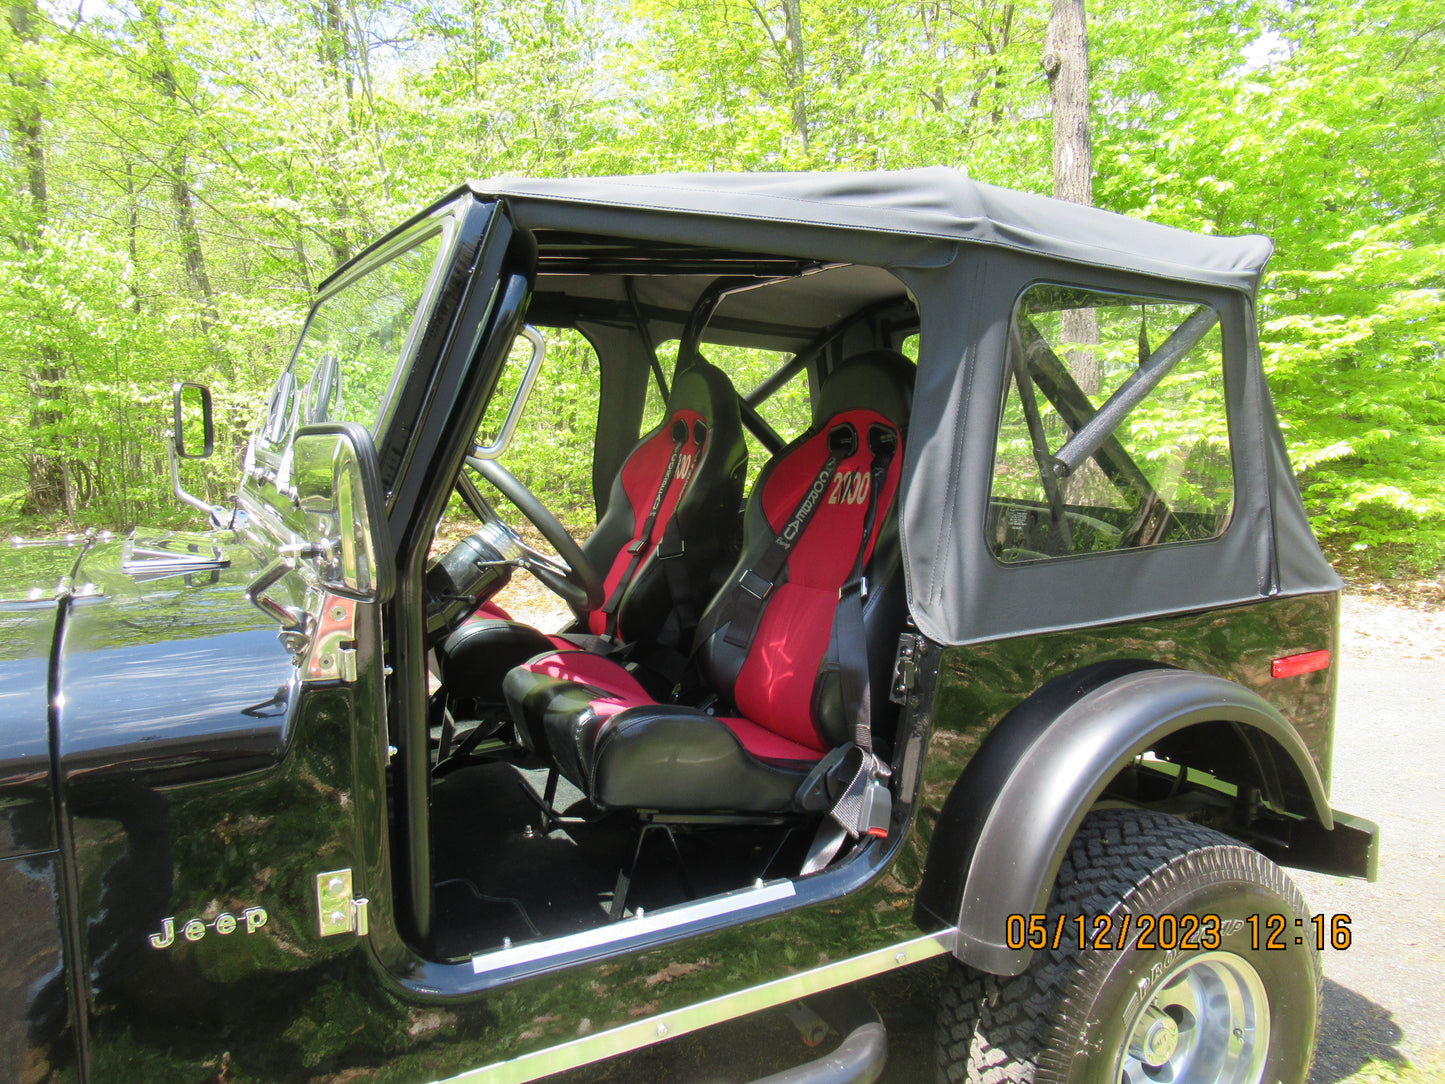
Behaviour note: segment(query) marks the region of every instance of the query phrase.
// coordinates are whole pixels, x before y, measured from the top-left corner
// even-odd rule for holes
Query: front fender
[[[1323,830],[1334,824],[1323,781],[1300,736],[1278,711],[1253,692],[1225,678],[1131,660],[1096,665],[1051,681],[1002,719],[979,748],[945,802],[931,846],[925,879],[917,900],[920,925],[958,925],[957,956],[966,963],[995,974],[1018,974],[1028,966],[1032,951],[1009,949],[1004,942],[1008,915],[1043,912],[1065,852],[1082,819],[1112,779],[1133,760],[1168,735],[1197,724],[1228,722],[1261,736],[1286,753],[1308,792],[1307,803]]]

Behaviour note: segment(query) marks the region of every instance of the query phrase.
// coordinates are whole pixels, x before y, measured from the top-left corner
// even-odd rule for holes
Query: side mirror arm
[[[214,448],[214,430],[210,389],[203,385],[187,382],[172,385],[172,426],[164,432],[173,492],[178,499],[206,514],[213,527],[225,527],[227,516],[227,509],[209,503],[189,493],[182,487],[179,475],[179,458],[203,459],[210,456]],[[202,417],[203,450],[188,454],[184,441],[184,415],[185,398],[188,391],[198,394]]]
[[[224,507],[210,504],[186,491],[181,484],[178,467],[179,461],[176,451],[174,433],[168,428],[165,432],[167,453],[173,492],[177,498],[207,515],[212,525],[218,527],[223,527],[228,516],[227,511]]]
[[[245,591],[244,597],[258,609],[279,623],[281,627],[280,637],[284,647],[293,655],[301,655],[310,644],[314,625],[312,615],[297,607],[285,605],[269,595],[270,589],[287,574],[295,570],[297,559],[313,556],[306,548],[284,547],[282,555],[264,569]]]

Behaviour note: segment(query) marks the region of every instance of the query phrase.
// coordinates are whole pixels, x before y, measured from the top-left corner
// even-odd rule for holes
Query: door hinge
[[[906,632],[900,635],[890,691],[890,701],[902,705],[908,703],[909,695],[916,685],[918,665],[924,650],[924,641],[921,635]]]
[[[301,661],[303,682],[338,681],[346,683],[356,683],[358,674],[358,665],[356,635],[357,602],[328,593],[322,597],[314,625],[314,635],[308,644],[305,657]]]
[[[369,932],[368,899],[352,897],[353,877],[350,868],[316,874],[316,895],[318,907],[320,936],[325,937],[348,933],[364,936]]]
[[[357,679],[357,659],[356,650],[353,644],[339,646],[336,650],[336,672],[339,680],[346,683],[355,683]]]

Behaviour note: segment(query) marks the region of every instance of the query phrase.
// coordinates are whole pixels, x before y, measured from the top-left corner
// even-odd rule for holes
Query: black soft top
[[[753,251],[796,252],[796,237],[787,227],[848,231],[863,235],[857,261],[885,266],[935,263],[948,248],[919,242],[971,242],[1002,246],[1076,262],[1252,291],[1274,247],[1264,236],[1227,237],[1196,234],[1109,212],[981,183],[952,168],[932,167],[912,170],[839,173],[690,174],[589,178],[504,178],[471,182],[470,188],[482,197],[503,196],[524,221],[533,207],[554,228],[614,234],[625,219],[630,235]]]
[[[609,238],[660,246],[811,260],[841,270],[741,295],[728,310],[779,327],[779,311],[797,322],[800,347],[823,321],[905,290],[917,307],[921,330],[914,409],[900,487],[901,528],[910,610],[920,629],[937,642],[960,644],[1048,630],[1083,627],[1246,602],[1269,596],[1339,590],[1340,582],[1317,547],[1295,485],[1259,358],[1253,301],[1273,245],[1263,236],[1224,237],[1191,233],[1113,213],[982,184],[946,167],[894,172],[656,175],[608,178],[503,178],[471,182],[463,189],[482,200],[500,200],[541,245],[536,306],[542,312],[551,297],[581,298],[606,308],[622,305],[625,267],[594,274],[574,256]],[[1028,282],[1056,280],[1099,289],[1203,301],[1221,312],[1237,499],[1230,525],[1218,539],[1004,567],[988,553],[984,532],[1011,307]],[[644,300],[680,320],[710,279],[704,267],[692,275],[638,280]]]

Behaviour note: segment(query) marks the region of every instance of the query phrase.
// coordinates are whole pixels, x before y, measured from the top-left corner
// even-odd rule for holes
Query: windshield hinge
[[[316,889],[320,936],[325,937],[348,933],[364,936],[369,933],[369,901],[365,898],[353,898],[353,876],[350,868],[316,874]]]
[[[890,701],[901,705],[909,702],[909,695],[916,685],[918,664],[924,651],[924,641],[921,635],[906,632],[900,635],[890,689]]]

